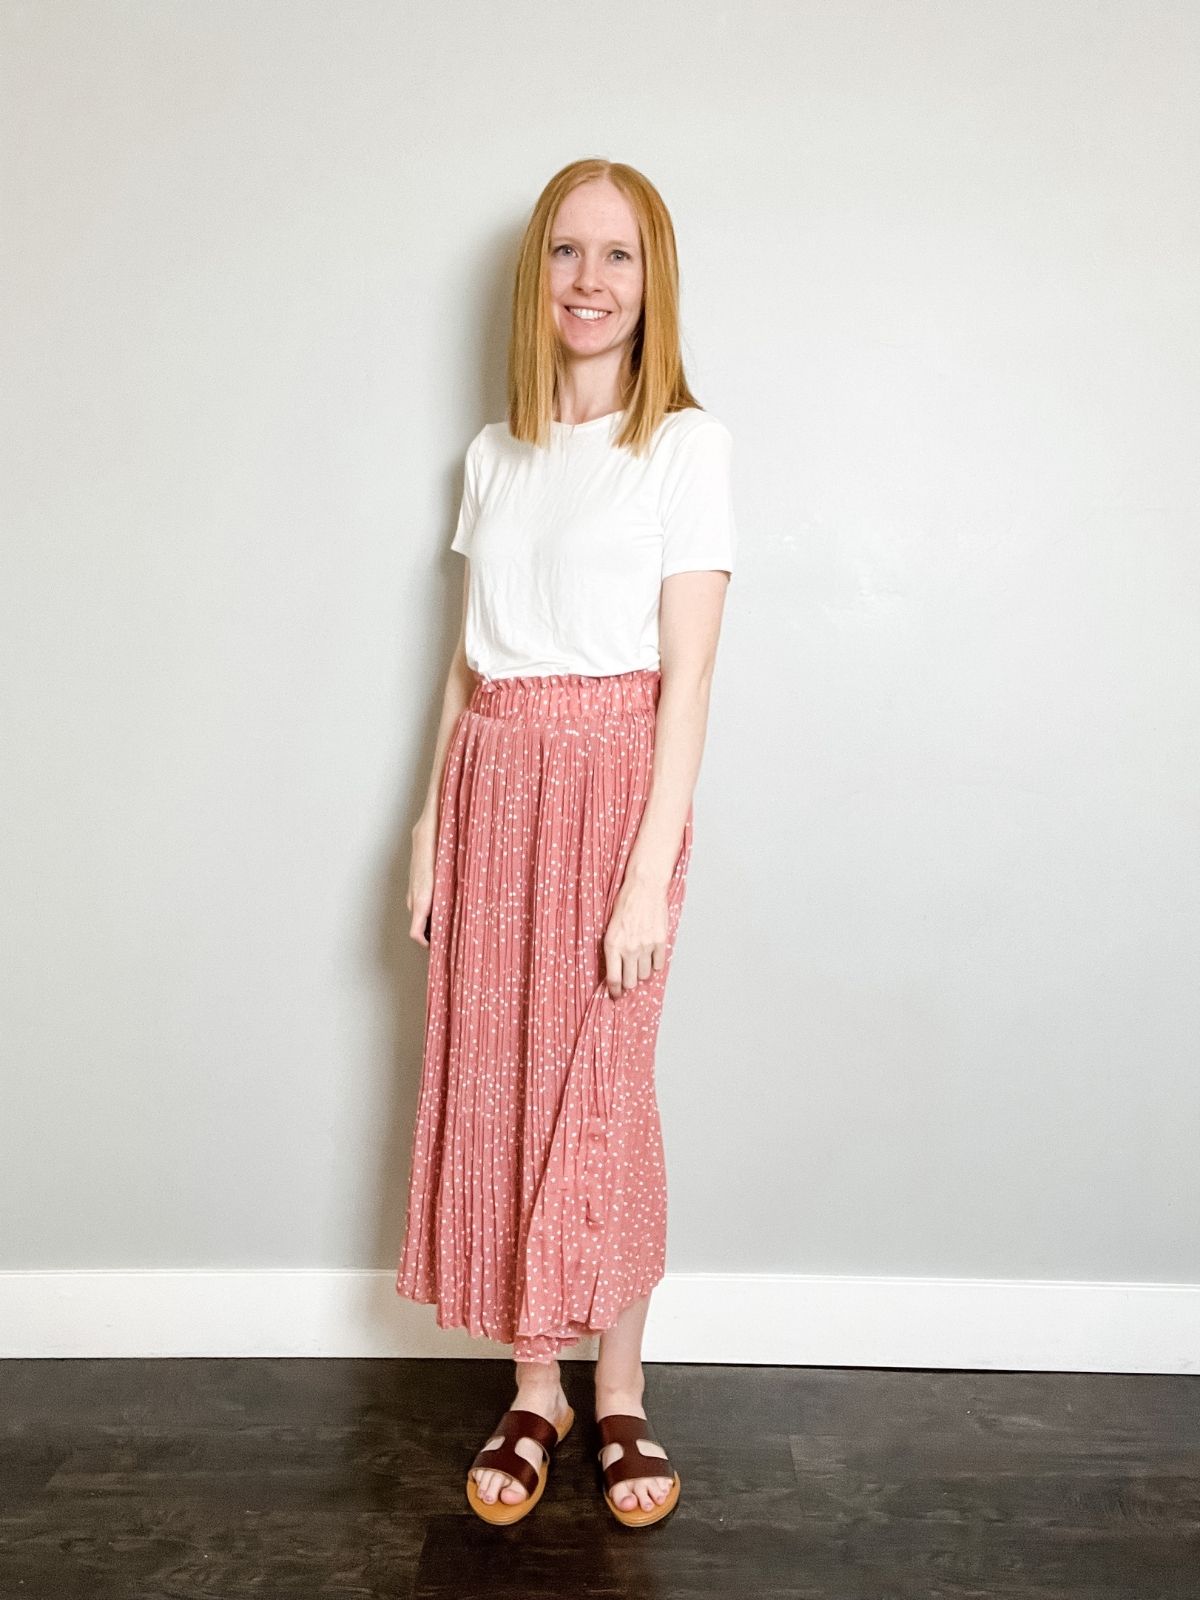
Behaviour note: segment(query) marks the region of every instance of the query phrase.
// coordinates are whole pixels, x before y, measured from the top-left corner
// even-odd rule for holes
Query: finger
[[[631,952],[625,955],[623,963],[623,972],[626,992],[632,992],[636,987],[638,980],[638,956]]]
[[[644,981],[650,977],[653,969],[652,962],[652,951],[646,951],[639,956],[638,965],[638,975],[639,981]]]
[[[614,949],[607,942],[604,947],[606,971],[605,979],[611,998],[616,999],[620,998],[622,992],[621,963]]]
[[[666,946],[665,942],[660,942],[654,946],[652,954],[652,962],[653,970],[657,972],[664,970],[666,963]]]

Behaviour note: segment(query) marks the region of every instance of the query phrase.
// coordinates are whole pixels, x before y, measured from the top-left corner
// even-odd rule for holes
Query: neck
[[[579,423],[617,412],[624,408],[624,399],[629,387],[629,376],[623,365],[609,365],[608,370],[598,369],[596,362],[570,361],[561,375],[556,394],[556,420],[568,423]]]

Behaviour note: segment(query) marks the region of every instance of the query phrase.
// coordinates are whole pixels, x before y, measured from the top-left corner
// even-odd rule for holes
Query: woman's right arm
[[[410,935],[417,942],[426,946],[425,925],[432,905],[438,818],[438,803],[444,767],[452,734],[462,712],[467,705],[478,677],[466,662],[465,635],[470,576],[468,559],[463,560],[464,575],[459,636],[446,681],[431,773],[422,809],[412,830],[412,846],[407,903],[411,913]]]

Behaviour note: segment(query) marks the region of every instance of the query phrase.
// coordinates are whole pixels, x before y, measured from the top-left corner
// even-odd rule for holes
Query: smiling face
[[[619,361],[636,330],[642,310],[644,267],[636,215],[624,194],[608,179],[595,179],[576,186],[562,201],[552,227],[549,245],[549,288],[555,322],[568,359],[610,358]]]

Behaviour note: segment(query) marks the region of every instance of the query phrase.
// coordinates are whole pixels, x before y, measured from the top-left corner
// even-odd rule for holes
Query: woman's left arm
[[[662,581],[659,618],[660,684],[651,788],[604,941],[607,983],[614,999],[666,965],[667,891],[682,844],[684,826],[691,805],[706,736],[710,692],[729,574],[723,570],[675,572]]]

